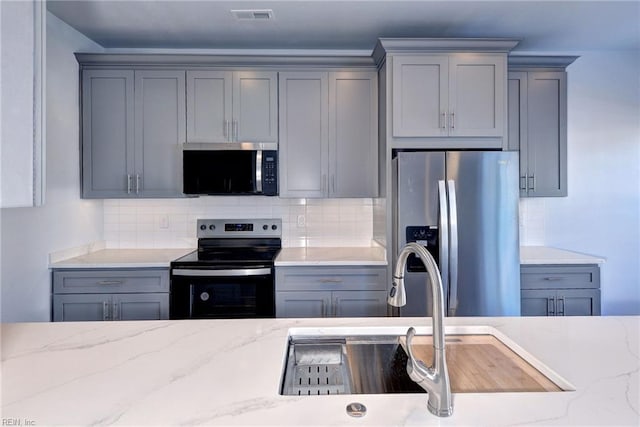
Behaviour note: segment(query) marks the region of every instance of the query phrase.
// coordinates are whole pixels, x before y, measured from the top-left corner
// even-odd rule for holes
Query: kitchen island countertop
[[[593,425],[639,425],[640,317],[541,317],[537,318],[446,318],[445,325],[490,325],[516,343],[574,386],[575,392],[453,394],[454,412],[450,418],[438,418],[427,412],[425,394],[365,395],[282,396],[278,392],[289,328],[311,327],[326,331],[332,327],[419,326],[430,324],[430,318],[362,318],[274,319],[2,324],[2,417],[36,425],[280,425],[344,425],[348,426],[393,425]],[[361,419],[349,417],[344,409],[350,402],[360,402],[367,407],[367,414]]]

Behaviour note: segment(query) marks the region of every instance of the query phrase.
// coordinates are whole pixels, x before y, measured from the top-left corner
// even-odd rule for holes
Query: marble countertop
[[[194,250],[194,248],[188,249],[103,249],[83,255],[63,260],[56,262],[50,263],[49,268],[65,269],[92,268],[134,268],[169,267],[171,261],[183,256]]]
[[[378,247],[311,247],[303,248],[283,248],[275,260],[275,266],[350,266],[373,265],[386,266],[387,264],[384,248]]]
[[[557,248],[541,246],[520,246],[520,256],[521,264],[531,265],[552,264],[601,264],[605,262],[605,258]]]
[[[640,317],[532,317],[528,318],[446,318],[445,323],[449,329],[465,325],[489,325],[536,358],[573,386],[574,391],[541,393],[453,393],[453,416],[439,419],[427,412],[425,394],[289,396],[279,396],[280,373],[284,363],[287,338],[291,328],[313,328],[322,333],[330,333],[338,328],[343,331],[383,326],[404,330],[413,325],[426,329],[430,318],[348,318],[211,320],[2,324],[2,418],[22,420],[22,425],[253,425],[301,426],[462,425],[638,425],[640,421],[639,393],[640,351]],[[367,413],[363,418],[350,418],[344,408],[353,401],[366,405]]]

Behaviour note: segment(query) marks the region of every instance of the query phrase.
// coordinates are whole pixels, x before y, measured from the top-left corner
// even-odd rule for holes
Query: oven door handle
[[[271,268],[259,268],[257,269],[234,269],[222,270],[200,269],[172,269],[172,275],[176,276],[199,277],[220,277],[253,276],[262,276],[271,274]]]

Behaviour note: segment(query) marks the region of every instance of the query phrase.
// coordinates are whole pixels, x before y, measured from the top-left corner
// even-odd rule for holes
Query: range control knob
[[[209,229],[213,231],[214,229],[215,231],[216,226],[212,224],[209,226]]]
[[[204,230],[203,231],[207,229],[205,228],[207,228],[205,224],[201,224],[203,225],[200,225],[200,230]]]
[[[274,224],[271,226],[272,230],[277,230],[278,226],[277,228],[277,225]]]
[[[266,224],[264,224],[262,228],[266,231],[268,229],[268,225]]]

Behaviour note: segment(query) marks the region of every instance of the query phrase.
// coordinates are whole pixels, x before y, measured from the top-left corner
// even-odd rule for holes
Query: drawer
[[[105,293],[130,293],[169,292],[169,270],[165,268],[157,268],[153,269],[91,269],[71,270],[63,269],[53,270],[53,294],[63,294],[72,293],[76,294]]]
[[[521,289],[559,289],[600,288],[600,273],[598,265],[521,265]]]
[[[309,291],[312,290],[381,290],[386,291],[386,267],[276,267],[276,291],[291,290]]]

